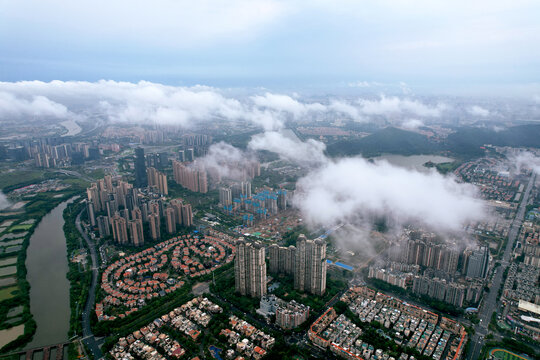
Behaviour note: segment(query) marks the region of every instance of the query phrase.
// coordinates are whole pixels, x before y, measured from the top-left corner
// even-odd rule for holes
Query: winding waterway
[[[66,341],[68,335],[70,315],[69,292],[70,285],[66,276],[68,268],[66,241],[63,230],[64,221],[63,212],[68,204],[72,202],[74,197],[60,204],[46,215],[42,219],[31,236],[26,259],[27,279],[30,284],[30,310],[37,324],[37,329],[33,339],[25,348],[32,348]]]

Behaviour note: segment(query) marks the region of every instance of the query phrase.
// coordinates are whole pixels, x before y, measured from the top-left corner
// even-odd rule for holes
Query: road
[[[76,224],[77,229],[86,242],[90,252],[92,263],[92,280],[87,299],[82,316],[83,342],[89,349],[95,359],[103,359],[103,355],[96,339],[90,327],[90,316],[93,310],[95,299],[95,293],[97,285],[99,273],[99,264],[94,242],[87,236],[86,232],[82,229],[80,217],[84,209],[77,215]]]
[[[82,174],[76,171],[72,170],[61,169],[57,169],[56,171],[65,175],[77,177],[86,181],[90,182],[94,181],[94,180],[85,175]]]
[[[493,277],[492,284],[490,290],[484,298],[484,300],[479,310],[478,316],[480,321],[475,327],[475,333],[471,339],[471,346],[469,350],[468,359],[474,360],[479,359],[481,350],[485,341],[485,337],[488,333],[488,328],[493,312],[498,308],[498,295],[502,282],[504,273],[509,264],[509,262],[517,236],[525,215],[526,208],[532,187],[536,176],[533,174],[530,179],[509,232],[507,245],[504,252],[500,267],[497,272]]]

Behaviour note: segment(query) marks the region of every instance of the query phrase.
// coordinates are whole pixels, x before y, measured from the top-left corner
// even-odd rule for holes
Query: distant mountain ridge
[[[450,135],[444,142],[438,143],[421,134],[393,127],[387,127],[363,138],[335,142],[327,145],[327,153],[331,156],[344,156],[361,154],[368,157],[386,153],[408,155],[437,153],[449,151],[458,156],[480,156],[485,152],[481,148],[485,143],[499,146],[530,147],[540,148],[540,125],[519,125],[500,131],[485,128],[467,127],[458,128],[456,132]]]

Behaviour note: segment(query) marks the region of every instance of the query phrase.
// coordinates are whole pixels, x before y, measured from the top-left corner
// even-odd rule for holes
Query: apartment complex
[[[323,295],[326,289],[326,273],[327,269],[326,254],[326,242],[322,239],[308,240],[302,233],[297,240],[297,246],[281,247],[272,244],[269,248],[269,256],[270,272],[277,273],[292,274],[294,277],[294,285],[295,289],[318,295]]]
[[[237,241],[237,249],[234,268],[235,270],[235,289],[242,295],[246,295],[259,298],[267,293],[266,263],[265,260],[265,248],[260,242],[248,242],[241,238]]]

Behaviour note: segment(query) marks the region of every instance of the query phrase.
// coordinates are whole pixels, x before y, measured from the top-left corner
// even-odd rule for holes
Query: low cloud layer
[[[249,149],[256,151],[259,150],[266,150],[278,154],[282,159],[287,160],[300,165],[311,167],[317,166],[328,161],[324,154],[326,147],[324,143],[309,138],[306,142],[294,140],[285,136],[281,132],[272,131],[256,135],[252,138],[248,145]]]
[[[6,119],[10,119],[24,117],[50,117],[62,119],[66,118],[69,114],[69,112],[65,106],[50,100],[43,96],[33,96],[29,99],[25,99],[6,92],[0,92],[0,118]]]
[[[405,121],[404,121],[401,126],[406,129],[410,130],[414,130],[422,126],[424,126],[424,124],[421,120],[417,119],[409,119]]]
[[[457,182],[453,176],[443,176],[433,170],[427,173],[419,172],[392,165],[385,161],[371,163],[361,157],[334,159],[324,156],[325,144],[311,139],[305,142],[288,138],[282,132],[268,132],[253,137],[248,147],[253,150],[266,150],[278,154],[281,158],[311,169],[308,174],[298,181],[293,204],[298,207],[309,225],[330,227],[344,222],[356,228],[368,229],[375,219],[384,218],[393,226],[399,227],[405,224],[412,223],[423,225],[442,232],[459,232],[465,224],[483,219],[485,213],[482,202],[478,197],[474,186]]]
[[[205,169],[213,178],[221,180],[236,180],[238,181],[245,180],[246,175],[243,169],[256,161],[256,156],[251,152],[245,152],[229,144],[223,142],[219,142],[210,146],[208,153],[203,157],[197,158],[193,166]]]
[[[467,110],[471,115],[481,117],[486,117],[490,115],[490,111],[489,110],[477,105],[474,105],[467,109]]]
[[[379,115],[402,114],[411,114],[423,117],[440,117],[443,111],[447,109],[447,105],[440,103],[434,106],[428,105],[416,100],[405,98],[403,99],[395,96],[387,97],[383,95],[377,100],[359,100],[359,103],[362,113],[368,115]]]
[[[327,117],[331,119],[339,118],[360,122],[367,122],[380,115],[387,115],[420,118],[440,117],[447,108],[444,104],[429,105],[415,99],[383,96],[374,100],[329,98],[320,102],[302,100],[295,96],[267,92],[243,98],[228,97],[225,92],[217,88],[202,86],[182,87],[170,86],[144,81],[136,83],[100,80],[96,82],[74,81],[53,81],[48,83],[39,81],[0,82],[0,121],[16,118],[26,119],[32,115],[38,120],[42,118],[55,118],[60,119],[73,118],[84,120],[87,114],[100,114],[105,119],[112,122],[147,124],[167,124],[189,128],[206,121],[226,121],[247,120],[267,131],[274,131],[283,128],[287,121],[309,121],[315,118]]]
[[[527,151],[523,151],[512,157],[511,162],[516,165],[517,171],[521,171],[523,169],[530,169],[535,172],[536,175],[540,175],[540,157],[539,157],[532,153]]]
[[[370,163],[361,158],[346,158],[335,161],[329,161],[323,166],[313,171],[298,182],[298,195],[295,199],[295,203],[309,222],[319,225],[330,225],[342,222],[359,223],[375,217],[388,217],[392,223],[403,224],[410,222],[419,223],[443,231],[459,231],[467,222],[481,219],[484,213],[481,201],[477,200],[473,185],[460,184],[450,177],[444,177],[436,172],[422,173],[390,165],[386,162]]]

